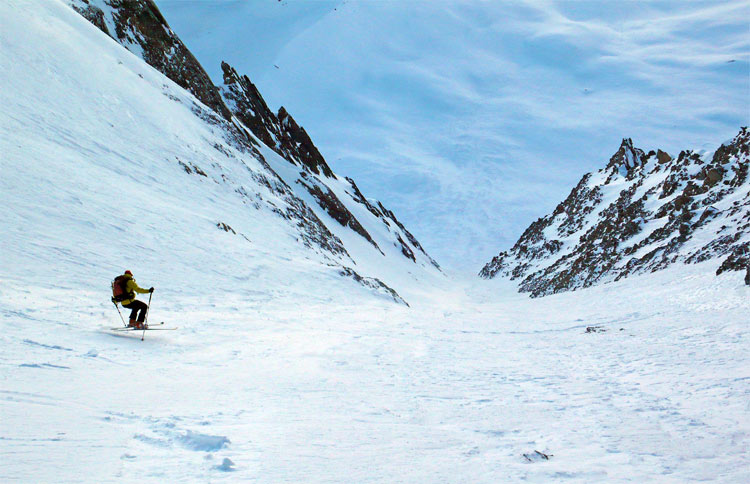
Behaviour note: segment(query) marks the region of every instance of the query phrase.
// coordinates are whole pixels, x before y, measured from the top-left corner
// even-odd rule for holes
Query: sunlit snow
[[[0,1],[0,195],[4,204],[0,220],[0,481],[25,483],[322,482],[494,483],[501,482],[747,482],[750,478],[750,354],[748,350],[750,291],[737,271],[714,276],[715,264],[675,265],[666,270],[584,290],[532,300],[517,293],[510,282],[454,279],[387,267],[376,258],[360,264],[394,279],[411,308],[377,296],[343,277],[295,238],[294,228],[271,211],[243,203],[233,188],[210,177],[187,175],[174,157],[201,164],[212,175],[221,171],[236,180],[260,166],[248,158],[233,164],[218,156],[212,144],[223,142],[214,128],[190,111],[194,98],[95,28],[61,1]],[[146,336],[110,331],[123,324],[108,297],[111,278],[130,268],[140,284],[155,287],[149,320],[178,330],[147,332]],[[428,217],[414,205],[415,213],[400,207],[399,216]],[[238,234],[216,228],[227,222]]]

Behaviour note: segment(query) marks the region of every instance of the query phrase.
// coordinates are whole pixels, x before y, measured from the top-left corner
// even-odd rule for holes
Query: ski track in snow
[[[195,299],[196,314],[175,309],[177,296],[163,295],[152,316],[181,325],[180,331],[139,336],[111,334],[117,315],[102,299],[81,299],[78,311],[59,309],[68,296],[39,289],[39,299],[48,303],[31,311],[29,301],[37,300],[35,285],[8,280],[3,291],[2,371],[0,453],[4,481],[80,482],[82,469],[87,469],[85,482],[193,482],[250,479],[260,482],[682,482],[697,480],[744,482],[748,477],[750,376],[747,340],[748,292],[737,273],[718,279],[700,265],[686,266],[586,290],[533,300],[511,292],[501,283],[464,284],[410,309],[365,298],[341,304],[294,305],[289,301],[266,301],[262,306],[229,298],[225,307]],[[61,316],[69,322],[64,328],[53,321]]]

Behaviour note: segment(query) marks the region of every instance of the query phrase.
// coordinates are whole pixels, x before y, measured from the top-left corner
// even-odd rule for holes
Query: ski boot
[[[133,328],[137,330],[141,330],[146,329],[148,328],[147,324],[146,324],[142,322],[137,322],[136,320],[132,319],[129,322],[128,327]]]

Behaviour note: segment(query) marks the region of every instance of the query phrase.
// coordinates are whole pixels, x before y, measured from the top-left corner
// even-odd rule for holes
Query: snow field
[[[748,476],[749,386],[747,341],[748,288],[741,287],[739,273],[716,278],[698,264],[585,290],[534,300],[501,291],[502,284],[479,284],[440,296],[443,303],[414,310],[364,297],[343,302],[321,301],[303,307],[284,300],[226,295],[224,302],[198,297],[191,302],[196,311],[185,310],[181,295],[164,294],[153,305],[152,320],[180,326],[178,332],[147,332],[146,339],[107,331],[119,323],[113,308],[93,295],[14,282],[4,286],[2,317],[2,441],[3,479],[42,482],[80,482],[81,469],[88,469],[86,482],[192,482],[252,479],[263,482],[686,482],[694,479],[742,483]],[[537,450],[553,457],[528,463],[522,455]],[[220,468],[224,458],[233,461],[231,477]],[[586,332],[586,327],[597,327],[604,332]]]

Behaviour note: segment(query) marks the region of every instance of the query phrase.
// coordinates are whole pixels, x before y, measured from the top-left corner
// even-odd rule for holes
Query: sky
[[[586,172],[602,168],[626,136],[645,150],[660,148],[674,154],[683,149],[714,149],[750,122],[750,2],[634,2],[470,1],[234,0],[230,1],[156,0],[172,28],[190,48],[216,82],[220,82],[220,61],[227,61],[255,83],[272,109],[284,106],[307,131],[336,173],[354,178],[366,196],[379,199],[394,212],[443,266],[459,272],[475,273],[495,254],[511,246],[530,223],[553,210]]]

